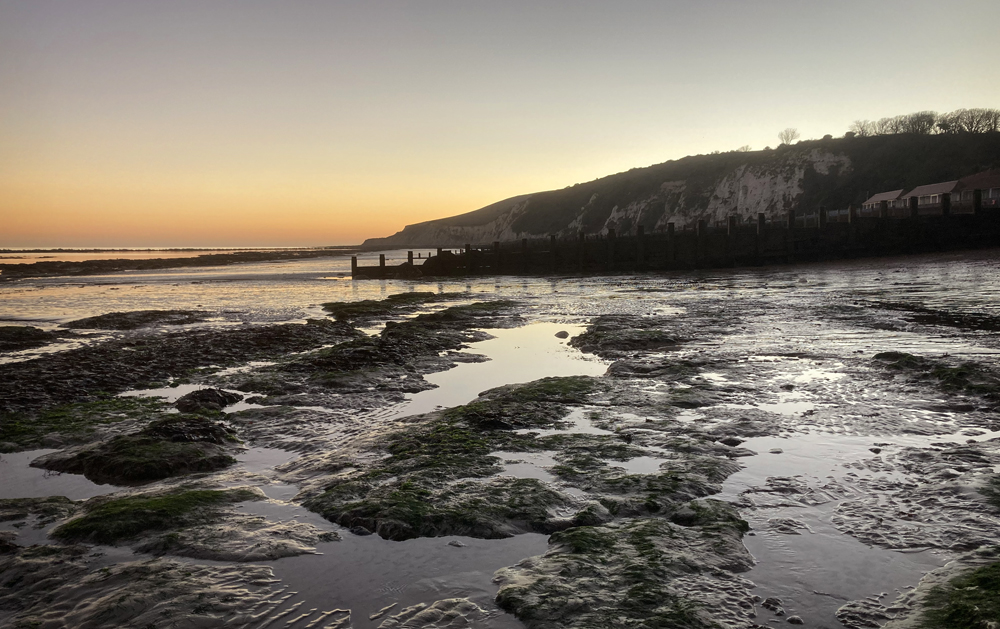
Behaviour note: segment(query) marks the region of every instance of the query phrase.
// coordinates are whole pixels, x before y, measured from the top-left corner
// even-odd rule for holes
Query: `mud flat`
[[[60,327],[67,336],[102,327],[109,334],[93,342],[0,366],[0,473],[0,625],[43,626],[61,619],[91,626],[167,624],[311,627],[749,627],[794,624],[821,627],[967,627],[999,620],[993,585],[1000,566],[1000,348],[993,323],[1000,312],[996,262],[950,256],[886,263],[698,276],[566,279],[514,285],[479,279],[467,286],[388,283],[385,298],[339,292],[323,302],[299,304],[316,315],[311,321],[224,325],[194,309],[86,313],[85,327]]]

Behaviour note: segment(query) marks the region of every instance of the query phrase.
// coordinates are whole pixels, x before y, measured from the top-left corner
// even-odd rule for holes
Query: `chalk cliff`
[[[924,136],[902,135],[808,141],[771,150],[693,156],[644,168],[639,168],[558,190],[516,196],[466,214],[410,225],[390,237],[365,240],[365,248],[412,247],[452,247],[548,236],[572,237],[579,233],[602,233],[611,228],[622,234],[632,234],[640,224],[649,232],[664,229],[668,221],[681,228],[704,218],[711,223],[736,213],[743,220],[755,218],[761,212],[773,219],[790,209],[811,212],[822,205],[835,210],[863,200],[875,192],[949,180],[1000,165],[1000,133],[980,134]]]

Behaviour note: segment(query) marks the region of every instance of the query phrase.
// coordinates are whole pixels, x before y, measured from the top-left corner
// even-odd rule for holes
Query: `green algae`
[[[220,490],[200,490],[192,489],[171,491],[166,493],[146,494],[110,499],[104,498],[92,499],[83,505],[84,514],[65,523],[53,530],[52,536],[64,542],[86,542],[104,544],[113,544],[149,533],[183,528],[212,521],[216,516],[218,507],[239,502],[258,499],[260,495],[256,492],[244,489]]]
[[[941,629],[988,629],[1000,622],[1000,561],[974,569],[949,581],[947,585],[934,587],[928,594],[924,602],[921,623],[923,627]]]
[[[80,441],[93,434],[99,426],[111,424],[127,420],[143,419],[163,413],[167,407],[163,401],[155,398],[131,397],[106,397],[95,401],[67,404],[54,407],[35,414],[11,414],[0,416],[0,451],[4,451],[3,444],[12,444],[5,449],[11,451],[40,446],[44,437],[51,435],[58,435],[74,441]]]

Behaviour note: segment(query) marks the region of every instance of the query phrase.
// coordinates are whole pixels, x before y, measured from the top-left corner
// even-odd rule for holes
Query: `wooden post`
[[[528,242],[527,238],[523,238],[522,241],[521,253],[522,261],[522,271],[527,274],[528,271],[529,257],[528,246]]]
[[[852,203],[848,207],[848,222],[851,224],[857,223],[858,219],[858,213],[856,205]]]
[[[983,191],[980,189],[973,189],[973,214],[982,214],[982,203]]]
[[[736,235],[735,234],[737,226],[737,215],[729,215],[727,223],[727,235],[730,236]]]
[[[408,251],[407,256],[407,258],[408,264],[413,265],[414,256],[414,252],[412,251]]]
[[[436,251],[437,252],[437,256],[441,256],[443,252],[443,248],[438,247]]]
[[[819,216],[818,221],[820,229],[825,229],[827,225],[827,211],[825,206],[819,206]]]
[[[358,265],[358,261],[357,256],[351,256],[351,268],[352,278],[357,276]]]
[[[492,244],[494,273],[500,274],[501,270],[501,263],[500,242],[495,240]]]
[[[886,200],[884,200],[879,202],[879,218],[885,219],[889,217],[889,202]]]
[[[615,230],[609,228],[607,235],[607,267],[608,271],[613,271],[615,267]]]
[[[788,229],[795,229],[795,210],[788,210],[787,213],[787,225],[786,225]]]
[[[577,256],[577,266],[579,271],[583,271],[585,267],[586,257],[586,237],[584,232],[580,231],[578,235]]]
[[[471,274],[474,272],[473,255],[472,248],[470,243],[466,243],[464,248],[465,250],[465,260],[466,274]]]
[[[908,199],[909,203],[910,217],[915,218],[919,216],[919,197],[913,196]]]
[[[766,228],[766,218],[765,213],[759,212],[757,216],[757,234],[762,235]]]
[[[951,211],[951,197],[950,193],[943,193],[941,197],[941,205],[942,215],[950,215]]]
[[[386,271],[385,254],[380,254],[379,259],[379,278],[384,280]]]

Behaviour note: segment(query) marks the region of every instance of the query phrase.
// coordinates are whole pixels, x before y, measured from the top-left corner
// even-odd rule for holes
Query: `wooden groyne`
[[[750,223],[733,214],[726,222],[710,225],[704,220],[689,228],[678,230],[669,222],[663,231],[647,233],[639,226],[633,234],[623,236],[610,229],[601,234],[581,234],[571,239],[552,237],[476,246],[469,244],[457,251],[441,248],[425,259],[415,260],[411,251],[405,264],[387,265],[383,254],[379,266],[358,266],[356,257],[352,258],[352,278],[374,279],[495,275],[591,274],[756,266],[1000,246],[1000,208],[984,207],[979,193],[968,207],[953,207],[947,195],[935,206],[918,206],[915,201],[904,211],[891,212],[886,203],[865,215],[854,206],[833,213],[821,208],[805,216],[789,210],[781,220],[766,220],[763,213]]]

